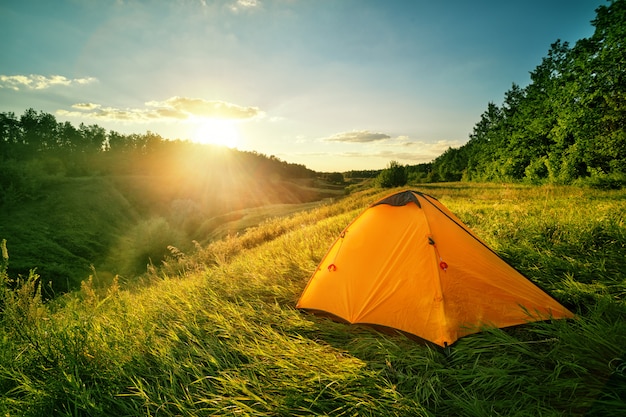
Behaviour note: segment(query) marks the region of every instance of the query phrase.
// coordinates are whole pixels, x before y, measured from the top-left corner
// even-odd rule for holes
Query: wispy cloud
[[[415,141],[406,135],[392,136],[388,134],[379,132],[374,132],[367,130],[355,130],[339,133],[320,140],[327,142],[333,142],[353,144],[358,143],[367,144],[367,150],[364,151],[356,150],[341,152],[333,152],[333,156],[337,156],[347,158],[361,158],[387,160],[397,160],[403,163],[411,164],[429,162],[441,154],[450,147],[457,147],[461,145],[460,141],[441,140],[434,142]]]
[[[366,159],[372,161],[380,161],[372,163],[382,166],[392,160],[408,165],[431,162],[432,161],[450,147],[458,147],[462,144],[458,141],[441,140],[436,142],[431,142],[413,141],[407,136],[399,136],[365,151],[324,152],[318,152],[298,154],[299,157],[328,159],[330,157],[337,157],[349,159]]]
[[[49,88],[56,85],[65,86],[90,84],[97,81],[97,79],[93,77],[78,78],[70,79],[64,76],[56,75],[47,76],[35,74],[30,74],[28,75],[0,75],[0,88],[5,88],[17,91],[22,89],[31,90],[40,90]]]
[[[237,0],[236,4],[241,7],[248,7],[246,8],[256,7],[260,5],[260,1],[256,0]]]
[[[99,104],[89,103],[78,103],[73,105],[72,106],[72,107],[80,110],[84,110],[87,111],[96,109],[100,107],[100,105]]]
[[[262,3],[258,0],[236,0],[230,7],[231,10],[236,13],[242,10],[248,10],[253,9],[260,6],[261,4]]]
[[[256,107],[248,107],[217,100],[206,100],[198,98],[179,97],[175,96],[162,101],[150,101],[145,103],[146,108],[129,108],[123,109],[111,107],[105,107],[96,103],[77,103],[72,106],[76,111],[60,110],[56,113],[62,116],[88,118],[115,121],[126,121],[145,122],[159,120],[188,120],[200,118],[215,119],[246,120],[262,117],[265,113]]]
[[[393,146],[389,146],[384,149],[380,149],[374,152],[346,152],[341,155],[348,157],[371,157],[380,158],[388,160],[398,160],[407,163],[417,163],[430,162],[449,148],[462,146],[459,141],[442,140],[431,143],[416,141],[410,141],[406,136],[401,136],[397,138],[401,140]]]
[[[233,119],[250,119],[261,115],[263,113],[256,107],[246,107],[218,100],[207,100],[196,98],[176,97],[178,96],[162,101],[153,101],[146,103],[147,106],[154,107],[158,110],[168,110],[181,113],[188,116],[193,116],[210,118]]]
[[[324,141],[334,142],[357,143],[365,143],[376,142],[390,139],[392,137],[383,133],[379,133],[371,132],[367,130],[362,130],[358,131],[354,131],[338,133],[329,137],[321,139]]]

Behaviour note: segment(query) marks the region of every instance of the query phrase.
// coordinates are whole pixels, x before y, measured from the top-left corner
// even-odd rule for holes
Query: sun
[[[239,144],[240,136],[236,121],[221,119],[203,119],[197,123],[195,129],[193,130],[191,139],[195,142],[223,146],[230,148],[235,148]]]

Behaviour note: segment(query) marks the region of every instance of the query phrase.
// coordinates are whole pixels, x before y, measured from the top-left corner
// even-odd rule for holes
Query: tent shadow
[[[434,352],[444,358],[450,355],[452,346],[442,347],[432,342],[401,330],[378,324],[350,323],[343,319],[328,313],[305,311],[301,311],[301,314],[306,315],[306,320],[313,324],[313,330],[303,331],[297,331],[301,336],[317,342],[322,342],[334,348],[348,353],[362,360],[367,361],[373,357],[377,356],[378,352],[368,352],[363,346],[370,344],[379,348],[381,344],[402,345],[403,348],[416,349],[426,349]]]

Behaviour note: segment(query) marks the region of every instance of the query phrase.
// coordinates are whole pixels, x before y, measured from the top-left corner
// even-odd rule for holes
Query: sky
[[[13,112],[19,117],[28,108],[53,114],[59,122],[94,124],[123,134],[154,132],[165,138],[218,144],[265,154],[321,172],[383,169],[392,161],[411,165],[429,162],[449,148],[463,145],[490,101],[500,105],[514,82],[524,88],[530,81],[529,75],[557,39],[571,43],[592,35],[595,9],[606,0],[444,0],[44,0],[0,1],[0,36],[3,45],[0,57],[0,112]]]

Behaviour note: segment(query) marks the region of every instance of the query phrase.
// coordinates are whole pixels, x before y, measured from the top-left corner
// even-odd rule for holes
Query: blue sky
[[[0,0],[0,38],[4,40],[0,64],[0,112],[14,111],[19,117],[28,107],[54,114],[57,120],[97,125],[123,133],[157,132],[165,138],[218,143],[275,156],[320,171],[384,168],[392,159],[404,164],[427,163],[451,146],[463,145],[489,102],[500,103],[513,82],[525,87],[533,70],[557,39],[573,43],[594,33],[590,23],[603,0],[450,0],[446,1],[352,0],[96,0],[14,1]]]

